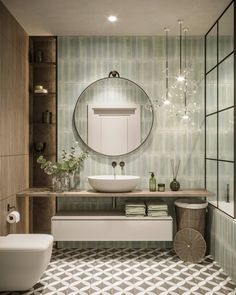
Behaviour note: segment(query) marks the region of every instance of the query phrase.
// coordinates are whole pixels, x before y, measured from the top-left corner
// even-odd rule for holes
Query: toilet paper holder
[[[13,206],[10,206],[10,204],[7,204],[7,210],[8,212],[13,209],[15,209],[15,208],[14,204]]]

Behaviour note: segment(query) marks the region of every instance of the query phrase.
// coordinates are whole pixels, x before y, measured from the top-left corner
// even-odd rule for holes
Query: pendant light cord
[[[187,62],[187,39],[186,35],[188,30],[187,28],[184,28],[184,67],[186,72]],[[185,107],[185,111],[186,113],[187,101],[187,85],[185,85],[185,92],[184,101]],[[186,84],[186,81],[185,82]]]
[[[165,51],[166,55],[166,100],[168,100],[169,94],[169,68],[168,53],[169,55],[168,48],[168,34],[169,30],[170,29],[166,28],[164,29],[166,34],[165,35],[165,42],[166,40],[165,44],[166,46],[164,47],[166,47],[165,49],[166,53]]]
[[[179,22],[179,34],[180,32],[179,36],[179,40],[180,48],[179,46],[180,50],[179,49],[180,56],[180,61],[179,59],[180,63],[179,65],[180,75],[182,74],[182,25],[183,21],[181,20],[177,21]]]
[[[184,28],[184,43],[185,49],[184,62],[184,66],[186,70],[187,64],[187,39],[186,35],[188,30],[186,29],[188,28]]]

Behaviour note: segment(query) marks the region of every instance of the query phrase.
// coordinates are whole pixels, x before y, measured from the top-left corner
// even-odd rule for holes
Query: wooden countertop
[[[167,190],[164,192],[155,191],[157,192],[151,192],[148,190],[135,190],[131,192],[109,193],[102,192],[98,192],[91,190],[81,190],[73,191],[57,192],[53,192],[48,188],[30,188],[18,193],[17,192],[17,197],[209,197],[214,196],[214,194],[204,189],[185,189],[177,191],[173,191]]]

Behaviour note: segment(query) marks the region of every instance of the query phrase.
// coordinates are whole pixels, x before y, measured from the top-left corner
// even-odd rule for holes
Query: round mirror
[[[152,129],[154,117],[152,104],[146,92],[138,85],[132,81],[119,76],[118,72],[112,71],[107,78],[100,79],[92,83],[82,92],[77,101],[74,112],[74,125],[80,139],[91,149],[96,152],[104,155],[113,156],[123,155],[132,152],[141,146],[148,137]]]

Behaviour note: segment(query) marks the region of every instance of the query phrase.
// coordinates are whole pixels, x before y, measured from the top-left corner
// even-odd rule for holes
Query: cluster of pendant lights
[[[170,75],[169,66],[169,57],[168,59],[169,52],[168,35],[170,30],[167,28],[164,29],[165,33],[165,49],[166,53],[165,74],[165,92],[162,97],[158,99],[153,102],[154,108],[162,106],[166,108],[170,115],[176,116],[187,122],[192,120],[191,115],[199,110],[196,102],[193,101],[193,98],[196,93],[197,88],[197,84],[192,77],[193,72],[191,68],[187,66],[187,28],[182,29],[182,28],[183,20],[178,20],[180,33],[179,38],[179,68],[177,73],[173,76]],[[182,60],[182,31],[183,29],[184,35],[184,60]]]

